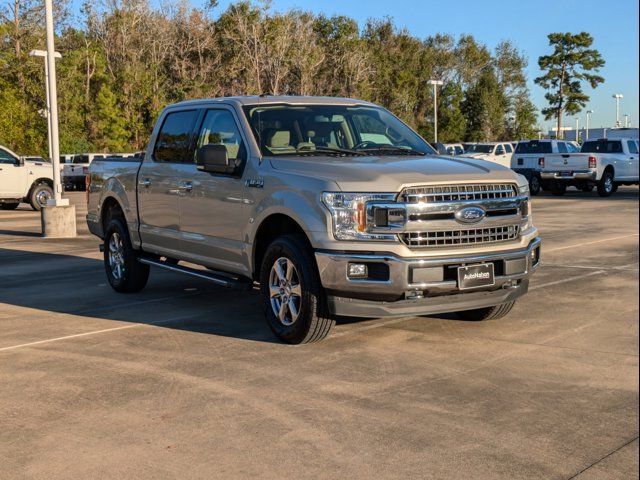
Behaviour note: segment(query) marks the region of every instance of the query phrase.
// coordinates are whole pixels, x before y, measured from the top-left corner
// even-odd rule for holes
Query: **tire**
[[[310,343],[324,339],[335,322],[328,312],[325,293],[321,284],[314,257],[305,240],[301,235],[285,235],[273,241],[266,250],[260,270],[260,286],[265,317],[270,328],[277,337],[284,342],[292,344]]]
[[[459,312],[456,314],[462,319],[470,321],[479,321],[499,319],[508,315],[515,305],[515,301],[510,302],[490,307]]]
[[[561,196],[565,195],[567,189],[567,185],[565,183],[559,182],[555,182],[551,187],[551,193],[555,196]]]
[[[146,285],[149,275],[149,266],[141,263],[137,261],[138,253],[132,247],[129,234],[123,217],[115,217],[110,219],[106,231],[104,242],[104,264],[105,270],[109,283],[114,290],[120,293],[134,293],[143,289]]]
[[[603,175],[597,186],[598,193],[600,197],[609,197],[615,190],[614,175],[610,170],[606,170]]]
[[[0,209],[3,210],[15,210],[19,205],[19,203],[1,203],[0,205]]]
[[[533,196],[537,196],[540,193],[541,189],[541,183],[540,179],[537,175],[533,175],[530,180],[529,183],[530,194]]]
[[[31,191],[29,198],[29,203],[34,211],[40,211],[45,204],[47,200],[54,197],[54,193],[52,188],[48,184],[44,183],[41,183],[34,186]]]

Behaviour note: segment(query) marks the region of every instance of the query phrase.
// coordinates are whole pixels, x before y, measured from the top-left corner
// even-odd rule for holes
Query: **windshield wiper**
[[[425,153],[411,148],[400,147],[389,145],[379,145],[379,146],[361,149],[360,152],[367,153],[379,152],[399,154],[402,155],[413,155],[422,156],[426,155]]]
[[[322,146],[317,146],[313,147],[309,146],[302,146],[296,149],[297,153],[302,154],[314,154],[312,153],[327,154],[345,155],[356,156],[361,156],[365,154],[360,151],[343,148]]]

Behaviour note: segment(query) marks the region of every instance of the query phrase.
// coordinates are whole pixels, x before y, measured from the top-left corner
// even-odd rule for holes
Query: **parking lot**
[[[278,343],[264,322],[257,295],[224,289],[199,280],[154,270],[147,288],[138,295],[117,295],[106,283],[97,238],[87,235],[83,192],[68,195],[77,206],[79,238],[68,240],[40,239],[40,215],[26,207],[0,213],[0,478],[228,478],[232,476],[271,478],[497,478],[617,479],[638,476],[638,188],[625,187],[609,199],[571,190],[565,197],[539,196],[534,199],[534,219],[543,236],[543,264],[532,280],[530,292],[506,319],[477,323],[461,321],[450,315],[339,322],[327,341],[298,347]]]

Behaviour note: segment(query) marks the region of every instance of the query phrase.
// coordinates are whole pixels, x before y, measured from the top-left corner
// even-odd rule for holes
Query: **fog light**
[[[367,264],[355,263],[348,263],[347,274],[349,278],[367,278],[368,274]]]

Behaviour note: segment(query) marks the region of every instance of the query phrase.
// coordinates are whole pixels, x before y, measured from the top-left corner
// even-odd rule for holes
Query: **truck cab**
[[[511,143],[507,142],[489,142],[487,143],[477,143],[469,146],[461,156],[471,158],[484,160],[496,163],[510,168],[513,151],[513,147]]]
[[[0,145],[0,209],[7,210],[16,209],[21,202],[29,203],[34,210],[40,210],[46,203],[48,199],[53,197],[53,171],[50,163],[25,160],[6,147]]]

